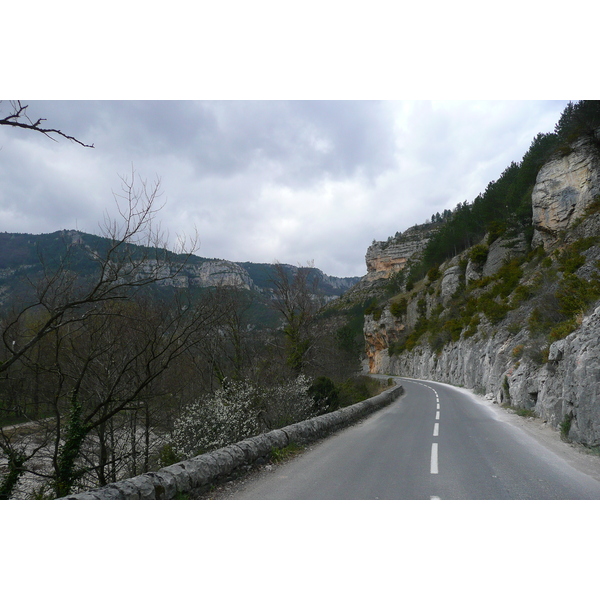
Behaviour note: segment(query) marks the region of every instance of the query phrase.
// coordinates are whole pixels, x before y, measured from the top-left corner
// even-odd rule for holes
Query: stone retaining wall
[[[402,394],[403,389],[400,384],[376,396],[348,407],[253,437],[206,454],[195,457],[158,470],[92,490],[67,496],[61,499],[74,500],[167,500],[203,487],[230,473],[239,467],[251,464],[260,458],[266,456],[274,449],[282,449],[292,443],[300,444],[316,440],[353,423],[375,411],[388,405]]]

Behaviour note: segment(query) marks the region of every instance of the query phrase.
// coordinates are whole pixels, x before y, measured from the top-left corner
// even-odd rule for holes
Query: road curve
[[[430,500],[435,499],[600,499],[600,472],[596,478],[585,473],[527,431],[503,416],[504,410],[488,405],[466,390],[438,383],[398,377],[405,389],[404,395],[391,405],[359,423],[316,444],[293,460],[244,484],[228,498],[233,499],[388,499]]]

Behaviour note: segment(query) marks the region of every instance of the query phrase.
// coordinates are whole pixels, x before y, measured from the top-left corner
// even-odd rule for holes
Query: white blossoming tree
[[[178,457],[187,458],[223,447],[272,429],[277,428],[312,417],[320,412],[313,399],[308,392],[310,383],[306,376],[301,375],[295,379],[269,388],[257,386],[248,381],[225,381],[223,387],[211,395],[204,397],[188,406],[176,421],[171,439],[172,449]]]

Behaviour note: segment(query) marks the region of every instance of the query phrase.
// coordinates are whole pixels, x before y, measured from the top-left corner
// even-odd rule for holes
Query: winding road
[[[314,445],[294,459],[241,485],[228,499],[386,499],[434,500],[461,499],[600,499],[600,458],[583,454],[558,440],[557,433],[523,426],[526,420],[486,402],[468,391],[445,384],[397,377],[406,392],[394,403],[357,424]]]

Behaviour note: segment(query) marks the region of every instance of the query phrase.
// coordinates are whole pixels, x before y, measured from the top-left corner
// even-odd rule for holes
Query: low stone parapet
[[[282,449],[293,443],[299,444],[306,443],[322,438],[388,405],[402,394],[403,389],[400,384],[376,396],[350,406],[238,442],[220,449],[188,459],[156,471],[134,477],[99,488],[60,498],[66,500],[167,500],[202,488],[231,473],[241,466],[250,465],[260,458],[267,456],[273,449]]]

